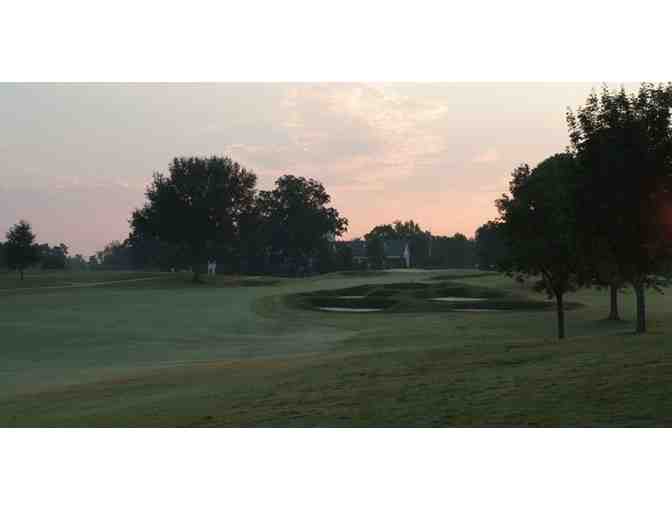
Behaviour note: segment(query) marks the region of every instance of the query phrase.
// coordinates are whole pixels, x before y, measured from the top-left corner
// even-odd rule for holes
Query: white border
[[[531,0],[440,2],[417,0],[413,2],[286,0],[282,2],[250,0],[244,2],[123,0],[95,2],[80,0],[7,2],[2,11],[0,81],[420,81],[435,80],[468,81],[662,81],[670,79],[669,49],[670,2],[645,0],[634,3],[620,0],[566,0],[560,3]]]
[[[672,453],[667,430],[581,429],[544,430],[540,429],[422,429],[202,430],[198,431],[162,429],[124,430],[6,430],[0,436],[3,459],[0,469],[3,485],[3,507],[14,510],[26,508],[111,509],[257,508],[356,509],[498,508],[571,509],[663,508],[668,501],[668,475],[665,464]]]
[[[506,2],[329,2],[219,2],[60,1],[8,2],[2,9],[0,81],[496,81],[657,81],[670,79],[669,2],[576,1],[552,2],[510,0]],[[0,432],[2,499],[4,508],[125,508],[203,508],[215,505],[233,508],[545,508],[662,508],[667,499],[665,462],[670,458],[669,432],[662,430],[257,430],[195,431],[161,430],[4,430]]]

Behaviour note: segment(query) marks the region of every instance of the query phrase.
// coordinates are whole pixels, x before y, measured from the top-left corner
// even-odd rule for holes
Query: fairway
[[[568,340],[556,341],[554,308],[500,309],[476,314],[453,308],[463,301],[477,306],[485,296],[512,296],[524,302],[545,303],[544,297],[501,275],[458,270],[353,272],[298,279],[220,276],[201,285],[191,284],[189,274],[114,272],[57,273],[40,277],[31,275],[21,284],[13,274],[0,276],[0,424],[7,426],[642,426],[670,425],[672,418],[672,360],[667,345],[672,298],[651,291],[648,295],[651,333],[633,336],[634,300],[630,290],[621,295],[622,322],[607,322],[608,294],[590,289],[568,296],[568,301],[582,305],[567,309]],[[335,313],[311,309],[300,295],[356,303],[363,289],[387,299],[386,289],[405,289],[396,305],[376,313]],[[437,282],[468,289],[464,298],[437,298]]]

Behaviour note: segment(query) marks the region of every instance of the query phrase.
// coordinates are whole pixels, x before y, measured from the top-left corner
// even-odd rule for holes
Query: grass
[[[511,310],[488,314],[470,314],[452,310],[423,308],[402,313],[336,314],[296,306],[296,295],[357,295],[353,287],[368,295],[384,289],[395,293],[376,299],[419,300],[416,294],[459,288],[540,303],[545,299],[505,277],[490,274],[462,282],[463,271],[393,272],[371,274],[362,287],[362,276],[342,274],[300,279],[275,279],[220,276],[204,285],[191,285],[189,275],[117,273],[102,276],[108,282],[125,279],[129,282],[87,287],[77,285],[94,281],[89,274],[60,274],[33,276],[31,290],[12,289],[14,275],[0,275],[0,342],[0,425],[13,426],[672,426],[672,358],[667,347],[672,326],[669,295],[648,294],[650,334],[633,336],[634,300],[630,291],[622,294],[622,322],[607,322],[608,293],[582,290],[571,298],[584,306],[567,311],[568,340],[560,342],[554,339],[554,310]]]
[[[0,273],[0,292],[21,289],[43,288],[47,286],[64,286],[87,285],[119,281],[165,277],[167,273],[124,271],[57,271],[27,271],[24,276],[24,280],[20,279],[18,273],[8,272]]]

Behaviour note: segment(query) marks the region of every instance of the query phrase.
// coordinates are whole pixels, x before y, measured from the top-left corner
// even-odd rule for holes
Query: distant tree
[[[372,243],[375,238],[381,241],[398,240],[404,240],[408,242],[413,265],[422,267],[428,262],[430,249],[431,237],[431,232],[427,231],[423,231],[419,224],[412,220],[405,221],[397,220],[390,224],[384,224],[376,226],[368,233],[364,236],[367,243]],[[379,247],[377,243],[372,246],[372,251],[377,258]],[[382,265],[384,258],[380,261],[374,260],[374,265]]]
[[[74,256],[69,256],[67,260],[67,268],[78,271],[83,270],[87,268],[87,263],[83,255],[79,254],[75,254]]]
[[[312,268],[312,272],[325,273],[329,273],[341,268],[339,265],[339,260],[337,256],[336,248],[333,243],[320,243],[317,254],[314,258],[315,264]]]
[[[383,269],[385,265],[385,257],[384,238],[379,236],[370,236],[366,241],[366,255],[369,262],[374,269]]]
[[[576,205],[578,215],[581,219],[578,230],[588,257],[596,271],[610,281],[613,303],[618,286],[626,281],[635,289],[637,308],[636,333],[646,332],[645,288],[656,283],[653,275],[667,265],[671,252],[672,225],[670,219],[672,196],[672,133],[670,120],[672,104],[672,85],[642,84],[636,94],[627,94],[623,88],[618,91],[611,91],[605,85],[600,94],[591,93],[585,105],[567,115],[572,150],[582,168],[577,182]]]
[[[39,245],[40,256],[41,264],[43,269],[66,269],[68,261],[68,248],[65,244],[61,243],[59,245],[51,247],[47,244]]]
[[[120,270],[128,270],[132,268],[132,258],[131,249],[128,240],[122,241],[113,241],[109,243],[100,251],[96,252],[96,257],[98,265],[101,269]]]
[[[4,243],[0,242],[0,268],[7,268],[7,264],[6,247]]]
[[[423,231],[419,224],[412,220],[405,221],[395,220],[392,225],[396,239],[415,239],[413,238],[425,239],[431,234],[427,231]]]
[[[501,222],[495,221],[489,221],[477,228],[475,239],[475,249],[479,267],[483,269],[497,269],[502,261],[504,261],[508,252],[502,228]]]
[[[198,282],[208,255],[207,250],[214,243],[233,244],[238,236],[239,219],[243,211],[250,207],[254,199],[256,175],[229,158],[213,156],[209,158],[177,158],[170,164],[168,177],[157,173],[146,192],[147,201],[144,207],[133,212],[131,221],[132,233],[147,239],[156,239],[172,244],[183,245],[188,248],[193,269],[193,281]]]
[[[399,239],[399,234],[392,224],[384,224],[375,226],[371,231],[364,236],[366,240],[377,238],[384,240]]]
[[[336,245],[336,264],[338,269],[343,270],[349,270],[353,269],[354,265],[353,254],[352,247],[348,244],[344,243],[340,243]]]
[[[314,257],[337,237],[346,232],[348,221],[334,208],[329,206],[331,198],[322,184],[314,179],[285,175],[277,179],[273,190],[259,192],[257,203],[262,225],[263,237],[275,252],[281,252],[296,266],[302,265],[310,258]]]
[[[525,163],[514,170],[510,184],[510,196],[505,195],[495,203],[501,215],[502,231],[508,244],[508,256],[502,267],[510,274],[519,278],[541,276],[534,288],[544,291],[556,300],[558,331],[558,338],[565,338],[564,295],[575,288],[581,273],[581,258],[576,239],[576,219],[573,203],[573,181],[577,166],[571,154],[558,154],[543,161],[533,171]]]
[[[430,241],[428,262],[432,267],[453,268],[465,268],[472,267],[476,264],[475,247],[475,243],[473,239],[469,239],[461,233],[457,233],[452,236],[431,236]]]
[[[20,280],[24,279],[24,270],[39,261],[39,251],[31,226],[28,222],[22,220],[7,231],[7,241],[5,245],[8,265],[11,269],[17,270],[20,274]]]

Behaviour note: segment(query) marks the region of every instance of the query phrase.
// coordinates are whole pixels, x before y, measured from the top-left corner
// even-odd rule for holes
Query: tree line
[[[30,224],[26,220],[21,220],[10,228],[6,235],[6,242],[0,242],[0,268],[5,268],[17,271],[23,281],[26,269],[37,266],[45,270],[59,270],[68,268],[83,267],[86,263],[81,253],[73,256],[68,255],[68,246],[62,243],[52,246],[46,243],[39,244],[35,242],[35,235]]]
[[[612,90],[605,86],[598,92],[591,92],[584,105],[567,112],[569,144],[564,153],[552,155],[533,168],[524,163],[514,169],[507,193],[495,202],[500,217],[480,228],[504,244],[505,251],[496,255],[495,264],[501,270],[521,280],[535,278],[535,289],[547,292],[556,301],[558,338],[565,338],[564,296],[569,292],[588,286],[608,287],[612,320],[619,320],[618,302],[619,290],[626,286],[632,287],[636,298],[636,333],[646,332],[646,288],[661,290],[670,271],[672,256],[672,85],[643,83],[635,93],[627,93],[624,88]]]
[[[271,271],[275,273],[296,275],[325,270],[337,258],[332,249],[332,241],[346,231],[348,222],[330,204],[331,200],[322,183],[314,179],[287,175],[277,178],[273,190],[256,190],[257,177],[254,173],[227,157],[214,156],[206,158],[175,158],[169,166],[167,175],[156,173],[146,191],[146,204],[131,214],[129,235],[125,240],[112,242],[85,261],[82,256],[68,257],[66,244],[51,247],[37,244],[29,222],[21,221],[8,230],[6,243],[0,243],[0,264],[19,272],[22,280],[26,269],[39,264],[42,268],[135,269],[190,270],[198,282],[208,260],[216,260],[228,270],[249,273]]]
[[[9,230],[7,246],[14,246],[9,267],[23,271],[28,267],[40,264],[43,269],[91,269],[120,270],[137,269],[190,270],[197,282],[208,260],[215,260],[225,272],[296,275],[356,269],[348,243],[335,242],[347,229],[348,222],[331,204],[331,199],[323,184],[314,179],[287,175],[278,178],[272,190],[258,190],[256,174],[229,158],[214,156],[207,158],[175,158],[169,166],[167,174],[156,173],[146,191],[146,204],[131,214],[129,236],[122,241],[113,241],[86,260],[79,254],[69,258],[67,245],[63,244],[52,247],[36,244],[29,223],[21,222]],[[453,236],[433,236],[412,220],[374,227],[366,236],[374,268],[384,264],[374,253],[378,244],[385,240],[403,239],[409,242],[415,267],[474,267],[476,258],[475,241],[459,233]]]
[[[371,231],[364,235],[364,239],[369,266],[375,269],[386,267],[384,248],[384,242],[389,241],[404,241],[408,243],[413,267],[430,269],[435,268],[472,268],[486,264],[486,260],[479,255],[479,238],[467,238],[463,233],[457,233],[452,236],[441,236],[433,235],[430,230],[425,230],[413,219],[406,221],[397,220],[390,224],[383,224],[375,226]],[[362,241],[358,238],[354,241]]]
[[[174,158],[166,176],[157,172],[147,190],[145,206],[133,212],[130,222],[131,230],[127,243],[134,257],[142,264],[162,263],[173,260],[190,266],[194,281],[199,281],[206,261],[213,259],[228,264],[230,270],[242,272],[263,272],[272,268],[274,272],[297,275],[318,271],[320,262],[330,250],[332,240],[346,231],[348,222],[330,203],[331,198],[322,183],[314,179],[287,175],[277,178],[273,190],[256,190],[257,177],[254,173],[227,157],[214,156],[207,158]]]

